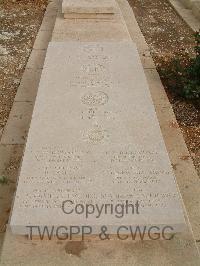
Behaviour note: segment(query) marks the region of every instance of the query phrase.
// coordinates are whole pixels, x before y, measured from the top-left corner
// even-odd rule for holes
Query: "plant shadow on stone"
[[[189,57],[188,53],[184,52],[174,59],[172,61],[163,63],[158,70],[161,76],[161,78],[165,86],[168,88],[170,92],[176,96],[183,98],[187,101],[192,102],[196,107],[196,108],[200,109],[200,32],[197,32],[194,34],[195,38],[195,45],[194,49],[195,55],[194,57]]]

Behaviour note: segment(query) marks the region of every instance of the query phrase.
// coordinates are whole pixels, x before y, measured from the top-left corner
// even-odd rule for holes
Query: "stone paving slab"
[[[154,104],[155,108],[158,104],[159,107],[164,107],[167,105],[168,107],[168,98],[161,82],[160,77],[156,69],[154,68],[146,68],[148,69],[144,69],[145,75],[147,79],[150,89],[152,99],[153,99]]]
[[[179,0],[185,7],[189,9],[192,8],[192,3],[195,1],[193,0]]]
[[[200,20],[200,1],[194,1],[192,5],[192,11],[195,17],[199,20]]]
[[[197,19],[194,15],[191,9],[189,9],[185,8],[183,4],[179,1],[181,0],[169,0],[172,5],[178,13],[186,22],[194,31],[198,31],[200,28],[200,20]]]
[[[48,43],[50,42],[52,34],[52,30],[47,30],[43,31],[45,30],[41,31],[43,30],[39,31],[35,41],[34,44],[33,49],[38,49],[43,50],[47,49]]]
[[[191,238],[191,234],[187,233],[176,236],[173,240],[167,241],[108,241],[73,242],[53,240],[47,241],[29,240],[24,237],[16,236],[12,235],[8,229],[4,245],[4,251],[2,255],[1,265],[12,266],[10,265],[23,266],[28,265],[32,266],[41,265],[57,265],[62,266],[75,265],[84,266],[89,265],[94,266],[98,265],[113,266],[121,265],[150,266],[184,266],[199,266],[200,262],[198,253],[194,242]]]
[[[38,49],[33,49],[27,63],[26,68],[27,69],[42,69],[43,67],[46,54],[46,50]]]
[[[49,31],[47,30],[52,30],[53,26],[54,26],[56,17],[53,15],[51,16],[44,16],[44,18],[40,27],[40,30]]]
[[[58,3],[61,1],[49,1],[48,5],[45,12],[44,16],[56,16],[58,11]]]
[[[41,74],[42,70],[40,69],[25,69],[25,70],[24,74],[22,78],[15,97],[15,102],[34,102],[37,92]]]

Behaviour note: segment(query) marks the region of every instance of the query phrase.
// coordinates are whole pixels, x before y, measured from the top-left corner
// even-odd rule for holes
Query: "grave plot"
[[[18,234],[28,234],[27,226],[53,227],[76,225],[80,226],[92,225],[94,235],[99,232],[99,227],[107,225],[111,234],[115,234],[118,227],[122,225],[141,226],[172,226],[175,232],[183,231],[185,224],[181,200],[165,145],[163,140],[145,76],[136,47],[132,42],[67,42],[50,42],[37,96],[27,142],[10,223],[12,232]],[[92,213],[86,217],[85,213],[78,213],[73,209],[76,204],[93,204],[96,209],[107,204],[113,205],[113,211],[103,211],[98,218],[96,213]],[[117,213],[116,204],[127,204],[135,205],[139,204],[139,208],[133,212],[124,210],[124,215]],[[68,201],[67,210],[73,210],[70,215],[63,211],[63,204]]]

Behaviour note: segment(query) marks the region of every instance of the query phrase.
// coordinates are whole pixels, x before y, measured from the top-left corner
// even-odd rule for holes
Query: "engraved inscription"
[[[24,173],[27,177],[23,179],[23,184],[32,184],[34,193],[25,192],[23,196],[23,200],[19,198],[20,202],[20,208],[61,208],[62,199],[72,199],[76,202],[83,202],[91,203],[100,202],[106,200],[122,202],[125,200],[134,201],[136,197],[140,202],[141,207],[158,207],[167,208],[166,202],[173,199],[177,196],[167,189],[160,191],[160,183],[163,176],[167,181],[172,172],[153,166],[159,156],[158,152],[151,150],[134,150],[133,147],[121,149],[112,149],[93,154],[90,149],[83,150],[79,148],[60,148],[56,147],[42,147],[37,151],[31,152],[31,157],[35,164],[37,163],[37,175],[34,175],[34,169],[32,169],[32,175]],[[97,143],[102,142],[107,133],[98,126],[88,132],[88,140],[93,143]],[[94,183],[97,184],[106,178],[108,181],[108,191],[105,186],[105,192],[94,193],[90,191],[81,190],[86,186],[92,188]],[[109,193],[109,186],[114,186],[120,188],[121,193]],[[98,169],[91,175],[87,173],[89,168]],[[98,167],[99,162],[106,163],[107,168]],[[144,170],[141,166],[145,167],[150,162],[152,167]],[[149,187],[154,187],[154,192],[148,192]],[[40,184],[40,189],[34,186]],[[87,162],[87,168],[84,167]]]
[[[108,101],[108,96],[105,92],[99,91],[95,92],[88,92],[81,97],[81,102],[86,105],[91,106],[100,106],[106,104]]]
[[[107,139],[108,138],[108,134],[107,130],[104,130],[97,126],[98,127],[94,127],[96,128],[90,130],[85,133],[84,134],[84,140],[85,140],[93,144],[96,144],[102,142],[102,141]]]

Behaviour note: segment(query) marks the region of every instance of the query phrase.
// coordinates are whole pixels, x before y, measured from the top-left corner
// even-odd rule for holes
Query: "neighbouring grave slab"
[[[121,14],[114,14],[113,19],[106,19],[108,20],[102,19],[63,19],[61,14],[58,15],[56,20],[55,25],[52,36],[52,41],[88,41],[86,42],[95,41],[118,41],[131,40],[130,36],[127,29],[126,25]]]
[[[136,47],[132,42],[69,42],[63,43],[51,42],[49,45],[36,100],[21,170],[10,223],[12,232],[18,234],[25,234],[29,232],[26,226],[54,227],[76,225],[92,225],[94,234],[99,232],[99,227],[107,225],[110,233],[115,234],[118,227],[122,225],[141,226],[173,226],[174,231],[180,231],[184,229],[185,223],[181,199],[153,105],[148,86]],[[93,204],[101,207],[105,204],[124,204],[127,199],[130,204],[139,203],[139,214],[129,212],[120,218],[110,212],[104,213],[98,218],[94,215],[90,215],[85,219],[85,213],[81,214],[73,213],[69,215],[64,213],[61,207],[64,200],[70,200],[75,204]]]
[[[113,19],[114,17],[114,15],[113,14],[105,13],[104,14],[98,13],[100,14],[92,13],[79,13],[81,14],[75,13],[65,13],[64,16],[65,19]]]
[[[79,14],[112,14],[116,13],[117,9],[117,4],[115,0],[100,0],[102,1],[94,0],[63,0],[62,5],[62,13],[67,14],[72,14],[70,13]]]

